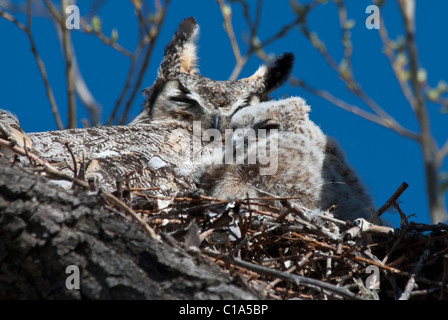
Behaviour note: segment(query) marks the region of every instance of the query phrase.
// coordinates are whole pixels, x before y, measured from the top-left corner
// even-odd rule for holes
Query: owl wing
[[[76,162],[77,172],[82,168],[86,180],[94,181],[95,185],[108,192],[116,191],[117,182],[129,181],[129,186],[137,188],[159,188],[167,193],[176,192],[194,187],[193,174],[200,161],[200,144],[193,135],[191,127],[182,123],[172,121],[154,122],[149,124],[128,126],[116,126],[41,132],[28,134],[33,143],[36,152],[43,158],[64,172],[73,173],[74,166],[71,154],[72,153]]]

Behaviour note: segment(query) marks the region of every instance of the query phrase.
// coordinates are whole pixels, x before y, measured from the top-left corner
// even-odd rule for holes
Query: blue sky
[[[377,207],[383,204],[404,180],[410,186],[400,198],[402,210],[408,215],[416,214],[412,221],[429,223],[420,148],[416,143],[400,136],[396,133],[353,115],[299,88],[287,84],[272,94],[273,99],[288,96],[301,96],[312,106],[311,118],[328,134],[336,138],[346,152],[349,161],[367,185]],[[56,127],[38,70],[25,34],[8,21],[0,18],[0,37],[2,45],[0,52],[0,89],[0,108],[10,110],[17,115],[24,130],[31,132],[52,130]],[[348,16],[356,22],[351,34],[354,48],[352,61],[355,77],[365,91],[384,109],[408,129],[418,132],[418,125],[393,75],[387,59],[381,51],[381,43],[377,30],[368,30],[364,23],[368,15],[364,12],[371,0],[347,0]],[[153,83],[166,44],[182,19],[193,15],[201,27],[199,43],[199,66],[202,75],[222,81],[229,77],[235,62],[228,38],[222,26],[222,19],[217,2],[210,0],[172,0],[141,89]],[[102,106],[102,121],[106,120],[125,81],[129,60],[103,44],[96,37],[74,30],[72,36],[78,61],[87,84],[96,99]],[[360,100],[350,94],[334,72],[296,28],[265,49],[267,53],[293,52],[295,56],[293,75],[304,80],[313,87],[327,90],[337,97],[364,108]],[[436,86],[439,80],[447,80],[448,68],[446,61],[448,47],[440,36],[446,23],[447,1],[435,0],[430,3],[421,1],[417,3],[416,21],[420,63],[427,71],[429,85]],[[66,122],[66,96],[63,60],[52,23],[36,17],[33,21],[33,31],[39,52],[44,62],[62,118]],[[118,43],[132,51],[137,42],[136,25],[130,1],[107,1],[99,13],[102,18],[102,30],[108,36],[115,27],[119,33]],[[316,31],[338,62],[343,54],[336,8],[331,2],[314,10],[308,18],[310,28]],[[287,1],[264,1],[259,32],[261,40],[266,39],[294,18]],[[402,34],[402,25],[396,1],[388,1],[381,12],[392,40]],[[448,138],[447,115],[440,114],[438,106],[429,105],[432,128],[439,146]],[[242,18],[241,6],[236,3],[232,5],[234,29],[243,54],[247,48],[240,36],[249,29]],[[250,76],[262,62],[253,56],[245,66],[240,77]],[[139,113],[143,97],[139,95],[134,101],[129,117],[130,120]],[[383,216],[395,224],[399,221],[397,213],[387,213]],[[82,15],[87,11],[86,1],[77,1]],[[78,102],[78,120],[88,115]],[[448,161],[444,161],[443,170],[448,171]],[[16,15],[23,22],[24,16]]]

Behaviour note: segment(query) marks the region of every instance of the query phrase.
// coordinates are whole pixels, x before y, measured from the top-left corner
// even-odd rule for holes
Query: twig
[[[443,257],[443,269],[444,267],[442,282],[442,286],[441,290],[440,297],[441,300],[445,300],[448,299],[447,289],[448,279],[448,254],[445,254]]]
[[[383,269],[391,272],[391,273],[400,275],[409,276],[409,273],[407,272],[402,271],[396,268],[391,267],[378,262],[371,259],[364,258],[359,256],[353,256],[353,259],[357,261],[360,261],[377,266]]]
[[[131,193],[133,191],[149,191],[160,190],[160,187],[146,188],[139,188],[131,187],[130,189]]]
[[[315,33],[310,32],[306,26],[307,25],[302,25],[301,30],[307,40],[308,39],[313,47],[319,52],[330,67],[335,70],[340,78],[347,86],[348,90],[358,97],[378,116],[386,122],[399,123],[387,113],[368,95],[364,92],[356,81],[353,74],[350,57],[352,51],[348,49],[347,41],[350,39],[346,39],[348,31],[344,29],[342,31],[343,35],[344,57],[341,63],[337,63],[333,58]],[[342,1],[338,1],[338,9],[341,28],[346,22],[346,10]]]
[[[403,127],[397,122],[394,120],[381,118],[380,116],[373,114],[362,109],[357,106],[348,103],[342,100],[337,98],[327,91],[323,90],[316,89],[312,87],[307,84],[302,80],[297,78],[291,77],[290,83],[294,86],[299,86],[305,90],[313,94],[326,100],[332,104],[344,110],[354,114],[363,118],[371,122],[375,123],[392,130],[403,136],[411,139],[416,141],[420,141],[420,136],[417,134]]]
[[[11,22],[24,32],[28,38],[33,56],[37,64],[39,72],[43,81],[45,90],[56,124],[57,128],[61,130],[64,126],[61,120],[58,109],[47,75],[45,66],[39,54],[38,53],[34,39],[32,35],[31,26],[31,15],[30,10],[32,9],[27,9],[27,24],[26,26],[17,20],[11,15],[0,8],[0,16],[5,19]]]
[[[439,223],[434,225],[429,225],[412,222],[410,222],[409,225],[409,229],[411,229],[419,232],[432,231],[448,231],[448,225],[443,223]]]
[[[382,207],[378,209],[376,213],[378,217],[379,217],[393,205],[398,199],[404,191],[408,188],[408,184],[405,182],[403,182],[394,193],[386,202]]]
[[[129,91],[130,93],[129,97],[125,103],[125,107],[120,119],[119,123],[124,124],[131,106],[136,95],[140,89],[142,80],[147,68],[154,47],[164,21],[164,20],[170,0],[166,0],[162,7],[158,8],[155,14],[156,18],[156,23],[149,31],[147,27],[144,27],[145,31],[145,36],[139,36],[139,40],[135,49],[130,58],[130,63],[123,88],[122,89],[106,122],[106,125],[110,125],[114,122],[121,105]],[[144,22],[146,26],[141,10],[137,5],[136,10],[137,17],[140,25]],[[139,60],[143,61],[142,66],[136,66]],[[135,82],[131,83],[135,74],[138,71]],[[146,45],[146,49],[143,54],[141,53]]]
[[[334,297],[338,296],[350,299],[359,300],[365,300],[358,295],[353,293],[346,289],[321,281],[310,278],[304,277],[297,275],[293,275],[285,272],[274,270],[251,263],[235,258],[231,260],[231,263],[237,266],[242,267],[255,272],[281,279],[290,283],[294,284],[298,286],[304,286],[311,289],[315,290],[319,292],[323,292]],[[216,259],[225,259],[225,257],[223,258],[222,254],[211,250],[204,250],[204,253]]]
[[[415,99],[407,81],[406,82],[405,72],[403,67],[404,65],[403,61],[399,60],[394,53],[394,51],[392,48],[391,40],[389,39],[387,29],[385,23],[381,17],[380,18],[381,29],[379,27],[379,34],[384,47],[384,53],[388,59],[392,69],[403,93],[403,94],[410,105],[412,110],[415,110]]]
[[[276,285],[282,281],[283,280],[278,278],[270,282],[264,290],[267,296],[269,290],[276,286]],[[290,274],[296,270],[297,268],[297,266],[293,266],[284,272]],[[313,253],[309,253],[310,255]]]
[[[305,19],[306,14],[310,9],[315,7],[318,1],[313,1],[313,3],[307,6],[307,10],[304,10],[304,14],[299,18],[294,19],[292,22],[286,24],[271,36],[261,43],[258,39],[257,34],[260,22],[261,14],[262,0],[257,0],[256,13],[253,23],[250,18],[249,13],[248,6],[245,1],[238,1],[243,7],[243,15],[249,28],[249,36],[248,47],[243,56],[241,53],[232,27],[230,6],[227,5],[224,0],[215,0],[218,2],[224,22],[224,27],[231,44],[236,62],[229,78],[229,80],[233,80],[237,79],[246,63],[255,52],[261,60],[267,60],[268,56],[263,52],[263,48],[280,38],[284,36],[291,30]]]
[[[223,17],[225,30],[229,38],[234,55],[236,62],[237,65],[241,64],[241,53],[234,33],[233,26],[231,20],[231,10],[229,6],[223,1],[225,0],[217,0],[219,6]]]
[[[400,224],[402,228],[406,227],[409,224],[408,219],[409,217],[406,216],[399,206],[398,203],[394,202],[392,205],[397,211],[399,213],[400,219]]]
[[[148,233],[152,237],[155,239],[158,239],[156,234],[154,230],[138,215],[128,206],[123,202],[110,193],[103,193],[104,196],[113,203],[119,207],[128,214],[132,216],[132,218],[138,222]]]
[[[35,161],[40,165],[41,165],[45,168],[50,172],[58,172],[58,170],[53,166],[47,162],[44,161],[37,156],[32,153],[28,152],[28,150],[24,149],[17,145],[13,145],[8,141],[0,138],[0,145],[6,147],[15,152],[23,156],[27,157],[33,161]]]
[[[126,220],[130,220],[130,217],[125,215],[121,212],[120,211],[113,208],[107,205],[105,205],[105,208],[110,211],[111,211],[121,217],[125,219]]]
[[[398,0],[398,2],[404,25],[406,42],[406,48],[408,53],[410,69],[410,78],[411,84],[415,98],[414,111],[416,117],[419,124],[421,137],[420,146],[423,156],[424,166],[426,179],[425,179],[428,198],[429,212],[433,223],[443,221],[447,216],[446,208],[444,206],[444,197],[440,195],[439,188],[439,182],[437,168],[437,161],[436,157],[437,149],[436,144],[431,132],[429,117],[427,108],[425,103],[421,84],[418,78],[419,66],[417,49],[415,41],[415,0]]]
[[[157,22],[155,26],[150,30],[147,28],[146,23],[142,15],[141,10],[137,10],[137,15],[140,22],[143,26],[146,32],[145,36],[142,40],[142,44],[147,46],[146,51],[142,59],[143,61],[142,65],[138,69],[138,73],[133,88],[127,101],[119,123],[122,125],[126,123],[128,113],[135,97],[138,92],[140,92],[141,83],[145,74],[147,68],[157,39],[164,21],[166,14],[167,8],[171,0],[165,0],[163,6],[157,14]]]
[[[369,264],[377,266],[394,274],[407,277],[410,278],[412,275],[408,272],[399,270],[399,269],[389,266],[383,264],[373,260],[354,255],[352,260],[364,262]],[[442,286],[442,282],[430,280],[423,277],[422,277],[415,275],[415,280],[418,281],[435,286],[440,287]]]
[[[87,34],[91,34],[95,36],[99,39],[106,45],[111,46],[111,47],[125,56],[129,58],[133,55],[130,51],[123,47],[114,40],[111,38],[106,37],[102,32],[101,30],[95,31],[93,29],[85,20],[81,18],[80,21],[80,25],[82,26],[81,31]]]
[[[436,156],[436,164],[437,168],[440,168],[444,159],[448,154],[448,139],[447,139],[444,144],[439,150]]]
[[[73,61],[72,56],[70,35],[68,30],[65,26],[63,16],[65,8],[68,4],[67,0],[62,0],[61,5],[61,12],[60,14],[49,0],[44,0],[53,17],[56,20],[58,28],[61,33],[62,37],[62,45],[63,53],[65,64],[65,73],[67,94],[68,114],[68,128],[76,128],[76,113],[75,94],[75,90],[73,70]]]
[[[337,7],[338,15],[340,24],[341,34],[341,42],[344,48],[344,56],[340,64],[339,68],[347,68],[347,72],[351,75],[353,74],[352,68],[352,64],[351,59],[353,50],[352,49],[352,44],[350,40],[351,37],[350,28],[348,27],[347,12],[345,4],[343,0],[339,0],[335,2]]]
[[[408,300],[411,295],[411,293],[415,286],[415,274],[416,276],[420,272],[423,267],[426,260],[429,254],[430,253],[428,249],[426,249],[421,256],[419,260],[419,261],[415,267],[412,275],[408,281],[406,285],[405,289],[401,296],[400,295],[399,300]]]
[[[370,222],[362,218],[359,218],[354,221],[355,226],[344,232],[342,236],[344,238],[354,239],[361,234],[373,234],[378,235],[389,236],[394,234],[394,229],[389,227],[377,225]]]
[[[404,238],[408,230],[408,227],[405,227],[400,235],[396,240],[389,251],[387,253],[383,259],[382,262],[382,264],[386,264],[388,260],[392,254],[396,249],[398,245]]]
[[[77,178],[78,173],[77,164],[75,157],[69,145],[69,142],[65,142],[64,144],[68,151],[71,157],[73,164],[74,168],[73,169],[74,174],[74,178]]]

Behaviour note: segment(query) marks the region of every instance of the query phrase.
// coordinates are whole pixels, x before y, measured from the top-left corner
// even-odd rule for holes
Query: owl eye
[[[252,127],[254,130],[263,129],[267,130],[280,129],[280,124],[277,122],[271,119],[267,119],[262,121],[261,121],[254,124]]]
[[[256,104],[260,102],[260,100],[257,96],[253,95],[248,95],[240,105],[234,110],[230,116],[231,117],[244,108],[254,104]]]
[[[173,96],[169,98],[169,100],[177,104],[179,104],[186,109],[195,109],[199,107],[199,103],[195,100],[188,97],[184,95],[180,95],[178,96]]]
[[[231,117],[236,114],[236,113],[248,105],[246,104],[242,104],[244,105],[241,105],[234,110],[230,117]]]

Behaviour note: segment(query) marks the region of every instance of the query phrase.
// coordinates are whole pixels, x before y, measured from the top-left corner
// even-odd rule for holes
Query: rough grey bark
[[[16,166],[12,167],[6,159],[0,158],[0,299],[204,299],[252,299],[257,297],[234,284],[231,279],[216,266],[199,256],[193,256],[182,250],[150,238],[139,226],[104,211],[96,195],[78,193],[55,186],[46,178],[33,173],[28,169]],[[71,275],[65,271],[68,265],[77,265],[80,270],[80,289],[66,289],[66,279]]]

